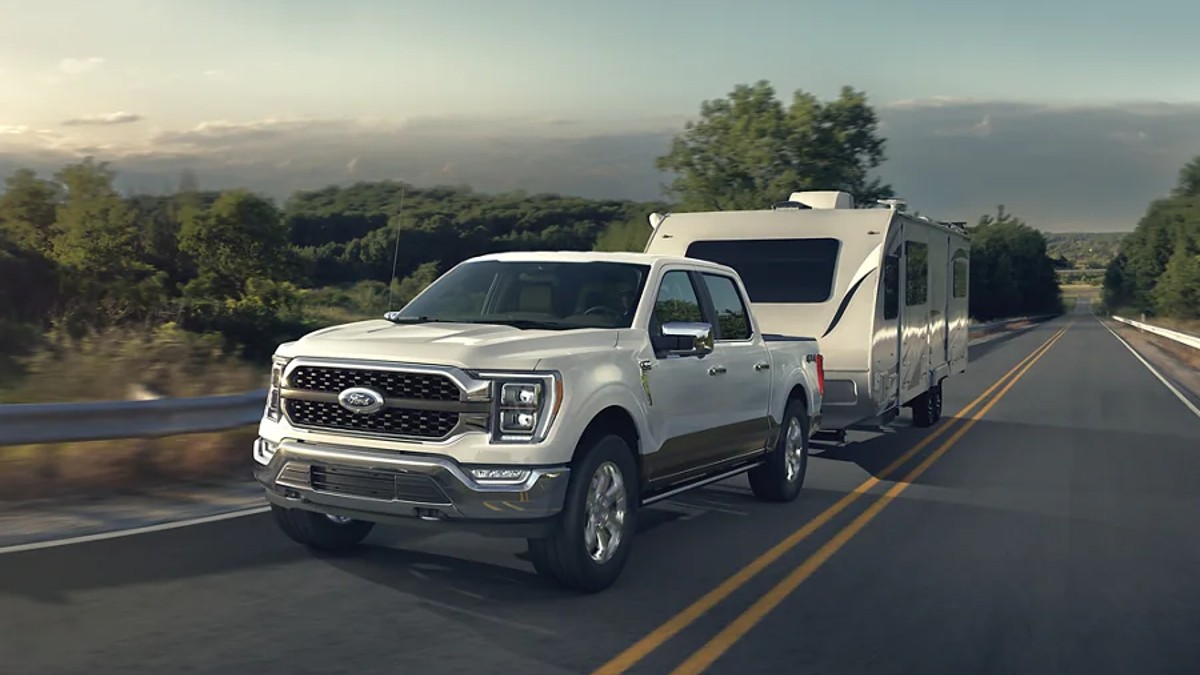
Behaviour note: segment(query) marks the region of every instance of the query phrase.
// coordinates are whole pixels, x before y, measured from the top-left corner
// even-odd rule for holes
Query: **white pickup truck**
[[[255,470],[282,530],[295,541],[324,550],[358,545],[376,523],[430,521],[493,535],[527,538],[535,570],[566,587],[591,593],[614,583],[628,558],[640,507],[745,472],[757,497],[774,502],[795,499],[805,478],[810,436],[818,430],[824,386],[822,359],[815,338],[763,335],[750,311],[742,281],[730,267],[695,259],[638,253],[524,252],[477,256],[450,269],[402,309],[385,317],[322,329],[280,346],[274,356],[271,383],[253,454]]]

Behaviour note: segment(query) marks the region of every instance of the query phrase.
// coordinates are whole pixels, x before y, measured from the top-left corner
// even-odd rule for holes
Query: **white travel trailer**
[[[963,223],[944,223],[905,213],[901,200],[882,200],[877,208],[856,208],[851,194],[833,191],[793,192],[788,201],[760,210],[651,214],[653,232],[645,248],[647,252],[684,255],[732,266],[742,277],[764,334],[806,335],[818,338],[826,375],[821,421],[822,436],[843,439],[847,428],[874,428],[892,422],[902,406],[912,408],[914,425],[930,426],[941,417],[943,382],[953,374],[965,372],[968,358],[970,242]]]

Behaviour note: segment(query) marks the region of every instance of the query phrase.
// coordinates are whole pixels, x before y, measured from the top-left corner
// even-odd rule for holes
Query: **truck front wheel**
[[[562,512],[551,535],[546,538],[528,540],[530,558],[539,574],[573,590],[592,593],[606,589],[615,582],[626,564],[635,532],[640,499],[638,474],[628,442],[620,436],[608,434],[585,440],[571,478]]]
[[[763,463],[750,471],[748,477],[753,492],[761,500],[775,502],[790,502],[798,496],[805,478],[809,451],[809,420],[804,402],[797,398],[788,403],[776,445]]]
[[[373,528],[374,524],[370,522],[332,516],[299,509],[289,509],[272,504],[271,508],[275,519],[281,530],[292,540],[315,549],[330,551],[338,551],[350,548],[361,542]]]

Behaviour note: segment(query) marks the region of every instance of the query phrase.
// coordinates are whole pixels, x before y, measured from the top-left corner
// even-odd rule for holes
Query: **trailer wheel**
[[[748,477],[753,492],[760,500],[774,502],[790,502],[797,497],[805,480],[809,450],[809,420],[804,400],[794,399],[788,403],[776,445],[763,463],[750,471]]]
[[[918,427],[928,427],[934,425],[940,420],[942,412],[942,388],[940,382],[917,397],[912,403],[913,419],[914,425]]]

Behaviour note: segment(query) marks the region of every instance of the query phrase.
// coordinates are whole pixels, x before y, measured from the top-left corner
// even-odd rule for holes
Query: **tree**
[[[1200,252],[1200,156],[1181,168],[1177,184],[1168,197],[1152,201],[1132,233],[1121,242],[1119,252],[1106,271],[1104,292],[1106,305],[1113,311],[1129,310],[1136,312],[1190,315],[1195,297],[1188,284],[1198,283],[1193,274],[1193,256]],[[1168,288],[1158,288],[1163,283],[1170,283]]]
[[[970,287],[970,315],[980,320],[1031,314],[1054,313],[1062,310],[1061,290],[1058,284],[1054,261],[1047,254],[1046,240],[1042,233],[1011,214],[1001,204],[995,216],[984,214],[974,228],[970,228],[971,242]]]
[[[1170,316],[1182,319],[1200,319],[1200,257],[1184,241],[1180,241],[1175,253],[1169,261],[1162,275],[1158,280],[1154,292],[1155,307],[1161,315]]]
[[[877,118],[864,93],[845,86],[836,100],[824,104],[807,92],[795,91],[791,105],[785,109],[767,80],[750,85],[738,85],[725,98],[702,102],[699,121],[687,123],[685,131],[674,139],[669,153],[657,159],[658,169],[675,174],[666,192],[678,201],[682,210],[759,209],[786,198],[793,190],[832,190],[850,191],[860,203],[870,203],[893,194],[891,187],[868,177],[868,171],[883,163],[885,141],[877,135]]]
[[[198,276],[192,290],[203,288],[205,293],[221,297],[238,297],[250,278],[277,279],[285,276],[288,261],[287,236],[278,210],[272,202],[246,190],[235,190],[224,193],[207,210],[191,209],[184,212],[178,247],[194,261]]]
[[[1200,196],[1200,156],[1197,156],[1180,170],[1177,186],[1173,191],[1172,195],[1175,197],[1195,197]]]
[[[56,217],[56,208],[62,195],[61,187],[52,181],[38,178],[36,172],[28,169],[20,169],[7,179],[5,192],[0,197],[0,232],[4,232],[8,239],[19,246],[45,254],[50,251]]]
[[[69,165],[54,175],[67,196],[56,209],[56,229],[58,233],[53,242],[53,257],[74,274],[84,275],[100,283],[119,280],[129,280],[150,269],[139,258],[135,211],[113,187],[114,173],[107,162],[96,163],[90,156],[79,163]]]

